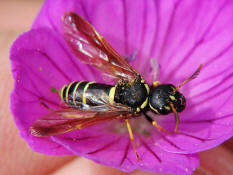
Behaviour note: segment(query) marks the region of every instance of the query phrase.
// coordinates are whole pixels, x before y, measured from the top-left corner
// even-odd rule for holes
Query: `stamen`
[[[135,60],[138,52],[136,49],[134,52],[133,50],[133,53],[126,58],[127,62],[130,62]]]
[[[151,60],[150,58],[150,65],[152,69],[152,78],[153,80],[157,80],[159,76],[159,64],[157,60],[152,58]]]

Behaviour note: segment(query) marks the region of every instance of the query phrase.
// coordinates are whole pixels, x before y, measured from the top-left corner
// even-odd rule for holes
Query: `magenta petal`
[[[141,158],[140,163],[136,158],[135,153],[132,148],[128,135],[115,135],[111,133],[106,133],[106,124],[103,128],[94,126],[83,130],[79,132],[75,132],[71,133],[61,136],[52,137],[52,140],[62,145],[69,150],[75,154],[91,159],[99,163],[116,168],[120,169],[127,172],[130,172],[136,169],[139,169],[152,172],[168,173],[179,174],[179,175],[186,174],[191,174],[194,170],[199,164],[199,159],[198,155],[194,154],[175,154],[166,152],[162,150],[158,147],[154,145],[148,144],[141,138],[137,140],[138,144],[142,144],[138,149],[139,154]],[[98,130],[100,132],[95,132]]]
[[[233,128],[232,115],[227,115],[229,116],[223,116],[222,118],[218,119],[194,121],[183,121],[180,125],[180,134],[163,136],[165,137],[164,138],[157,141],[156,144],[158,146],[162,149],[169,152],[178,153],[194,153],[208,149],[220,144],[226,140],[232,137]],[[166,124],[167,126],[170,124]],[[174,124],[170,125],[174,126]]]

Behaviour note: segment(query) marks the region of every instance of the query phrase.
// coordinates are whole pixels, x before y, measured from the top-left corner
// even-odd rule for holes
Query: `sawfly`
[[[84,81],[75,81],[63,86],[60,90],[55,90],[64,104],[60,110],[53,110],[44,104],[51,112],[46,115],[41,117],[34,122],[30,128],[30,133],[34,136],[40,137],[43,136],[51,136],[85,128],[100,123],[118,119],[124,121],[128,130],[130,139],[138,160],[140,160],[139,156],[137,152],[132,130],[130,124],[129,120],[136,116],[143,114],[147,120],[159,130],[163,132],[168,132],[147,114],[149,110],[158,115],[166,115],[170,113],[174,113],[175,119],[175,127],[174,131],[178,132],[179,119],[178,112],[181,112],[185,109],[186,103],[185,97],[178,91],[182,85],[195,78],[199,73],[202,65],[188,78],[179,85],[175,86],[171,84],[161,84],[157,80],[149,86],[140,74],[122,57],[118,54],[104,38],[101,34],[100,35],[89,22],[74,12],[68,12],[63,15],[62,21],[64,38],[69,47],[77,58],[84,63],[94,66],[114,78],[117,84],[113,85]]]

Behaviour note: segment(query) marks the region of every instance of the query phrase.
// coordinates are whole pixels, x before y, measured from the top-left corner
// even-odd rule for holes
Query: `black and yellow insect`
[[[73,12],[69,12],[64,15],[62,23],[64,30],[64,38],[72,51],[78,59],[87,64],[92,65],[106,73],[116,80],[116,85],[111,85],[85,81],[75,81],[63,86],[60,90],[57,91],[62,103],[60,110],[53,110],[48,107],[51,111],[49,114],[38,119],[30,128],[31,134],[35,136],[47,136],[60,134],[78,129],[82,129],[92,125],[112,120],[119,119],[124,120],[128,129],[133,148],[138,159],[139,158],[134,141],[133,133],[129,121],[134,116],[139,116],[139,114],[144,114],[145,118],[157,128],[161,131],[168,132],[147,114],[149,110],[158,115],[166,115],[173,112],[176,120],[175,133],[178,129],[179,119],[178,112],[185,110],[186,101],[184,96],[178,91],[182,85],[196,77],[200,71],[202,65],[188,78],[176,87],[171,84],[161,84],[156,80],[152,85],[148,85],[139,73],[122,58],[94,28],[84,19]]]
[[[106,93],[109,103],[109,104],[113,105],[115,103],[120,103],[128,106],[132,108],[132,111],[136,113],[139,112],[147,107],[148,103],[148,99],[150,91],[149,86],[141,79],[134,81],[133,85],[130,85],[126,83],[124,83],[120,85],[118,84],[114,86],[92,82],[81,81],[73,82],[67,85],[63,86],[59,92],[59,95],[62,101],[75,108],[85,108],[85,105],[97,106],[100,105],[99,100],[93,100],[93,98],[94,97],[98,99],[103,99],[102,95]],[[88,97],[92,97],[92,98],[86,98],[86,96]]]

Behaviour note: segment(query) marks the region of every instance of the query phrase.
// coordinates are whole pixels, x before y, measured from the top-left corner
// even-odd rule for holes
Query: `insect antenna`
[[[172,102],[169,103],[169,104],[175,116],[175,127],[174,132],[177,133],[178,131],[178,126],[180,122],[180,119],[178,114]]]
[[[182,86],[191,80],[196,78],[200,72],[201,68],[202,68],[202,64],[200,64],[200,65],[196,71],[189,77],[180,84],[178,85],[174,91],[175,92],[179,90]]]

